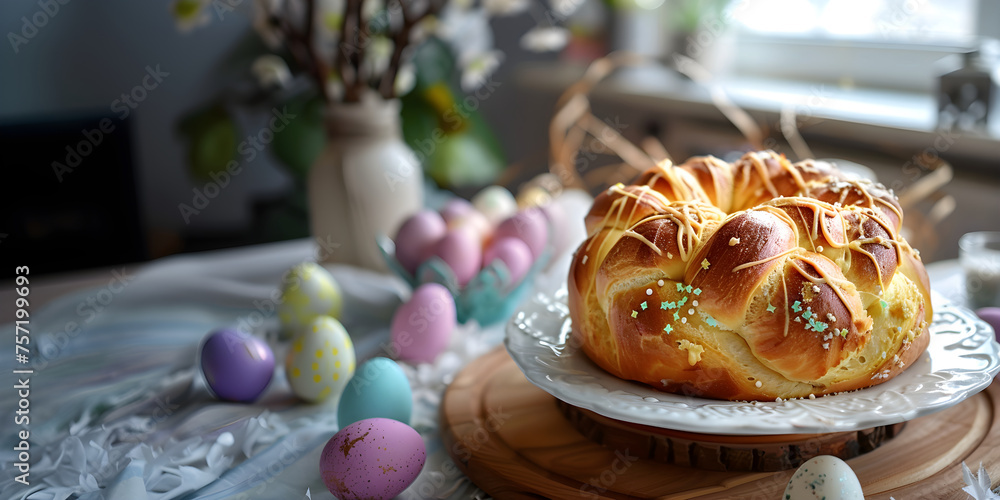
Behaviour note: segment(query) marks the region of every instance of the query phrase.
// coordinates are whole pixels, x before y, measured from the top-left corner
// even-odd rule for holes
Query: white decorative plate
[[[848,393],[792,401],[743,403],[715,400],[662,392],[646,385],[618,378],[598,367],[579,348],[566,344],[571,332],[565,285],[553,294],[538,294],[525,302],[508,324],[506,346],[512,358],[532,383],[565,402],[617,420],[690,432],[737,435],[756,435],[822,433],[858,430],[901,422],[948,408],[985,389],[1000,370],[1000,348],[990,327],[967,309],[952,304],[938,295],[934,296],[934,316],[929,347],[919,360],[896,377],[880,385]]]

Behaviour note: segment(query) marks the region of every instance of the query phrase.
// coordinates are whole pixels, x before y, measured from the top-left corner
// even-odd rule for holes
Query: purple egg
[[[444,220],[438,213],[431,210],[422,210],[407,219],[400,228],[394,241],[395,245],[396,258],[404,268],[411,273],[415,272],[418,266],[427,258],[437,242],[446,234],[447,228]]]
[[[331,493],[341,500],[362,499],[391,499],[403,492],[418,476],[426,460],[426,447],[419,433],[408,425],[395,420],[383,418],[373,418],[358,421],[343,428],[330,439],[322,451],[319,463],[322,479]]]
[[[239,402],[252,402],[262,394],[273,376],[275,364],[275,358],[269,346],[261,339],[238,331],[234,329],[225,328],[210,333],[201,348],[201,366],[207,383],[216,396],[221,399]]]
[[[485,252],[483,261],[484,266],[489,264],[498,259],[504,263],[511,275],[511,284],[519,283],[527,273],[533,262],[533,257],[528,245],[518,238],[511,237],[507,237],[497,240],[495,240]]]
[[[540,256],[548,243],[548,223],[544,214],[538,208],[531,208],[519,212],[501,223],[493,236],[497,240],[508,237],[515,237],[525,242],[530,250],[535,260]]]
[[[997,339],[1000,343],[1000,308],[996,307],[986,307],[976,310],[976,313],[981,319],[990,324],[993,329]]]
[[[435,246],[432,255],[439,257],[451,268],[460,286],[464,286],[476,275],[480,268],[482,260],[481,238],[469,229],[460,228],[446,232],[444,237],[439,240]]]
[[[453,198],[447,202],[440,212],[440,214],[445,222],[449,225],[458,220],[466,216],[475,210],[472,204],[468,201],[462,198]]]
[[[427,283],[418,287],[408,301],[398,308],[394,315],[391,325],[392,346],[398,359],[413,362],[433,362],[438,355],[447,348],[456,322],[456,312],[454,299],[448,289],[438,283]]]

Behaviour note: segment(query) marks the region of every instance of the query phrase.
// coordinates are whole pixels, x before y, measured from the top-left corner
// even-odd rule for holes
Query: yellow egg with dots
[[[328,316],[339,319],[342,308],[342,294],[339,286],[331,274],[321,266],[312,262],[304,262],[290,269],[283,278],[281,300],[276,310],[281,324],[282,336],[287,338],[295,334],[319,316]]]
[[[293,393],[304,400],[311,402],[322,402],[332,398],[338,398],[353,375],[356,361],[354,348],[350,336],[339,321],[329,316],[318,316],[310,323],[294,338],[285,363],[286,376]]]

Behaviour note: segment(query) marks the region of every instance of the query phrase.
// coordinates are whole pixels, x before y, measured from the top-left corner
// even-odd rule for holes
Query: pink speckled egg
[[[398,359],[414,362],[432,362],[447,347],[456,323],[456,312],[454,299],[448,289],[438,283],[427,283],[418,287],[408,301],[397,309],[391,324],[392,347]]]
[[[436,244],[432,254],[440,258],[451,268],[460,286],[466,285],[479,270],[482,262],[482,248],[480,238],[471,231],[464,229],[457,229],[448,231]]]
[[[548,222],[543,213],[538,208],[531,208],[519,212],[501,223],[493,236],[497,240],[508,237],[518,238],[526,243],[535,260],[540,256],[548,243]]]
[[[503,262],[511,274],[511,283],[515,284],[520,282],[531,267],[533,260],[532,254],[527,244],[517,238],[507,237],[495,241],[490,245],[484,253],[483,265],[488,265],[497,259]]]
[[[417,431],[405,424],[395,420],[383,418],[372,418],[358,421],[343,428],[330,439],[322,451],[319,464],[322,479],[331,493],[341,500],[362,499],[392,499],[405,490],[418,476],[426,460],[426,449],[423,440]]]
[[[396,258],[405,269],[411,273],[415,272],[418,266],[427,258],[439,240],[446,235],[447,229],[444,219],[436,212],[429,210],[423,210],[408,218],[399,229],[395,238]]]

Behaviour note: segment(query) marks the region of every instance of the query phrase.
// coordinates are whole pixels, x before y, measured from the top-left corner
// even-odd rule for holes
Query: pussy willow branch
[[[354,15],[357,22],[356,32],[357,36],[355,37],[356,43],[355,51],[352,58],[357,77],[353,85],[355,94],[359,96],[368,83],[362,74],[366,47],[370,40],[361,40],[361,36],[365,36],[361,31],[363,23],[363,6],[364,0],[358,0],[354,7]],[[366,30],[370,33],[371,29]]]
[[[359,40],[358,35],[362,21],[360,13],[363,0],[347,0],[343,14],[340,34],[341,38],[338,48],[337,55],[340,73],[344,86],[344,102],[359,102],[361,86],[357,83],[362,80],[359,67],[355,65],[356,59],[353,54],[357,47]]]
[[[379,89],[382,96],[387,99],[395,97],[395,80],[400,68],[403,52],[409,44],[409,38],[414,27],[421,21],[429,16],[436,15],[444,6],[447,0],[428,0],[428,4],[422,13],[416,14],[409,12],[406,0],[397,0],[402,16],[402,24],[399,30],[394,33],[392,37],[394,47],[388,67],[380,82]]]
[[[344,85],[344,102],[357,102],[369,82],[362,74],[367,42],[360,39],[365,24],[362,13],[365,0],[347,0],[341,22],[337,46],[331,66],[337,70]],[[315,26],[317,13],[316,0],[306,0],[305,26],[302,30],[294,24],[290,7],[291,2],[285,2],[281,12],[267,12],[272,23],[280,30],[292,55],[300,65],[306,68],[317,84],[320,94],[327,103],[332,100],[326,85],[328,67],[321,58],[316,48]],[[448,0],[428,0],[422,12],[412,12],[412,0],[394,0],[401,14],[402,22],[397,30],[389,30],[389,36],[393,43],[393,49],[387,69],[378,82],[376,89],[386,99],[395,97],[395,81],[402,63],[403,53],[409,45],[413,29],[425,18],[436,15],[441,11]],[[371,74],[372,81],[378,76]]]
[[[326,85],[327,71],[326,66],[317,52],[315,45],[315,37],[314,37],[316,10],[316,0],[307,0],[306,24],[304,39],[305,50],[309,60],[313,63],[311,69],[319,87],[319,91],[325,102],[329,103],[331,99]]]
[[[274,12],[268,12],[269,22],[276,27],[282,33],[288,48],[297,63],[306,69],[312,76],[318,85],[318,90],[326,103],[331,101],[325,84],[326,66],[315,49],[313,34],[313,25],[312,20],[315,16],[315,0],[308,0],[305,33],[292,24],[289,13],[285,9],[284,15]]]

